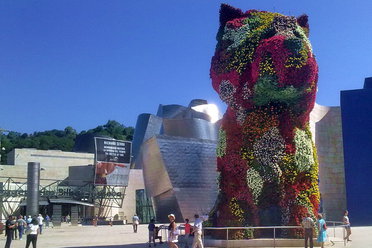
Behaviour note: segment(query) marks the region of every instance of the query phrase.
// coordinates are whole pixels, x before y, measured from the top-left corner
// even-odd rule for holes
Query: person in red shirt
[[[185,219],[186,223],[184,224],[185,230],[185,248],[188,248],[189,246],[189,237],[191,233],[191,225],[189,223],[189,219]]]

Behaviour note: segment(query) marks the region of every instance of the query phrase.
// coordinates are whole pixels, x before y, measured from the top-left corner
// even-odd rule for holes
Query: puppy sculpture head
[[[283,15],[264,11],[251,10],[244,13],[239,9],[223,4],[220,11],[220,26],[217,36],[217,43],[215,54],[212,59],[211,72],[212,84],[222,100],[228,105],[228,115],[235,118],[241,125],[245,120],[247,113],[255,109],[273,106],[289,109],[299,122],[298,126],[303,125],[308,121],[308,116],[314,104],[315,98],[318,70],[317,66],[308,37],[309,29],[307,16],[304,15],[298,18]]]

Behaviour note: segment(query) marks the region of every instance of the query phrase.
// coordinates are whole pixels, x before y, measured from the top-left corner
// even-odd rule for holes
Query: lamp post
[[[38,214],[39,212],[39,196],[40,174],[40,163],[36,162],[29,162],[28,164],[27,177],[27,208],[26,206],[27,215],[34,216]]]

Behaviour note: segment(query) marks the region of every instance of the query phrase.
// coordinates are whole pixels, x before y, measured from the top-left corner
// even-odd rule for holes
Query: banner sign
[[[95,137],[95,151],[96,149],[95,158],[95,163],[96,167],[94,184],[97,185],[122,186],[127,186],[129,177],[129,170],[131,159],[131,142],[118,140],[107,138]]]

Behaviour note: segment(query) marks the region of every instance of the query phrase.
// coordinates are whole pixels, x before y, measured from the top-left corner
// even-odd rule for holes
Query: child
[[[163,244],[162,240],[162,236],[159,236],[159,232],[162,226],[158,226],[160,227],[155,227],[154,232],[154,241],[157,239],[159,239],[159,244]]]
[[[184,226],[185,226],[185,248],[188,248],[189,246],[189,237],[191,233],[191,225],[189,223],[189,219],[185,219],[186,222]]]
[[[156,246],[155,241],[154,237],[155,238],[154,232],[155,228],[155,220],[153,219],[151,219],[149,226],[148,224],[149,236],[149,247],[151,247],[151,241],[153,241],[154,245],[155,246]]]

